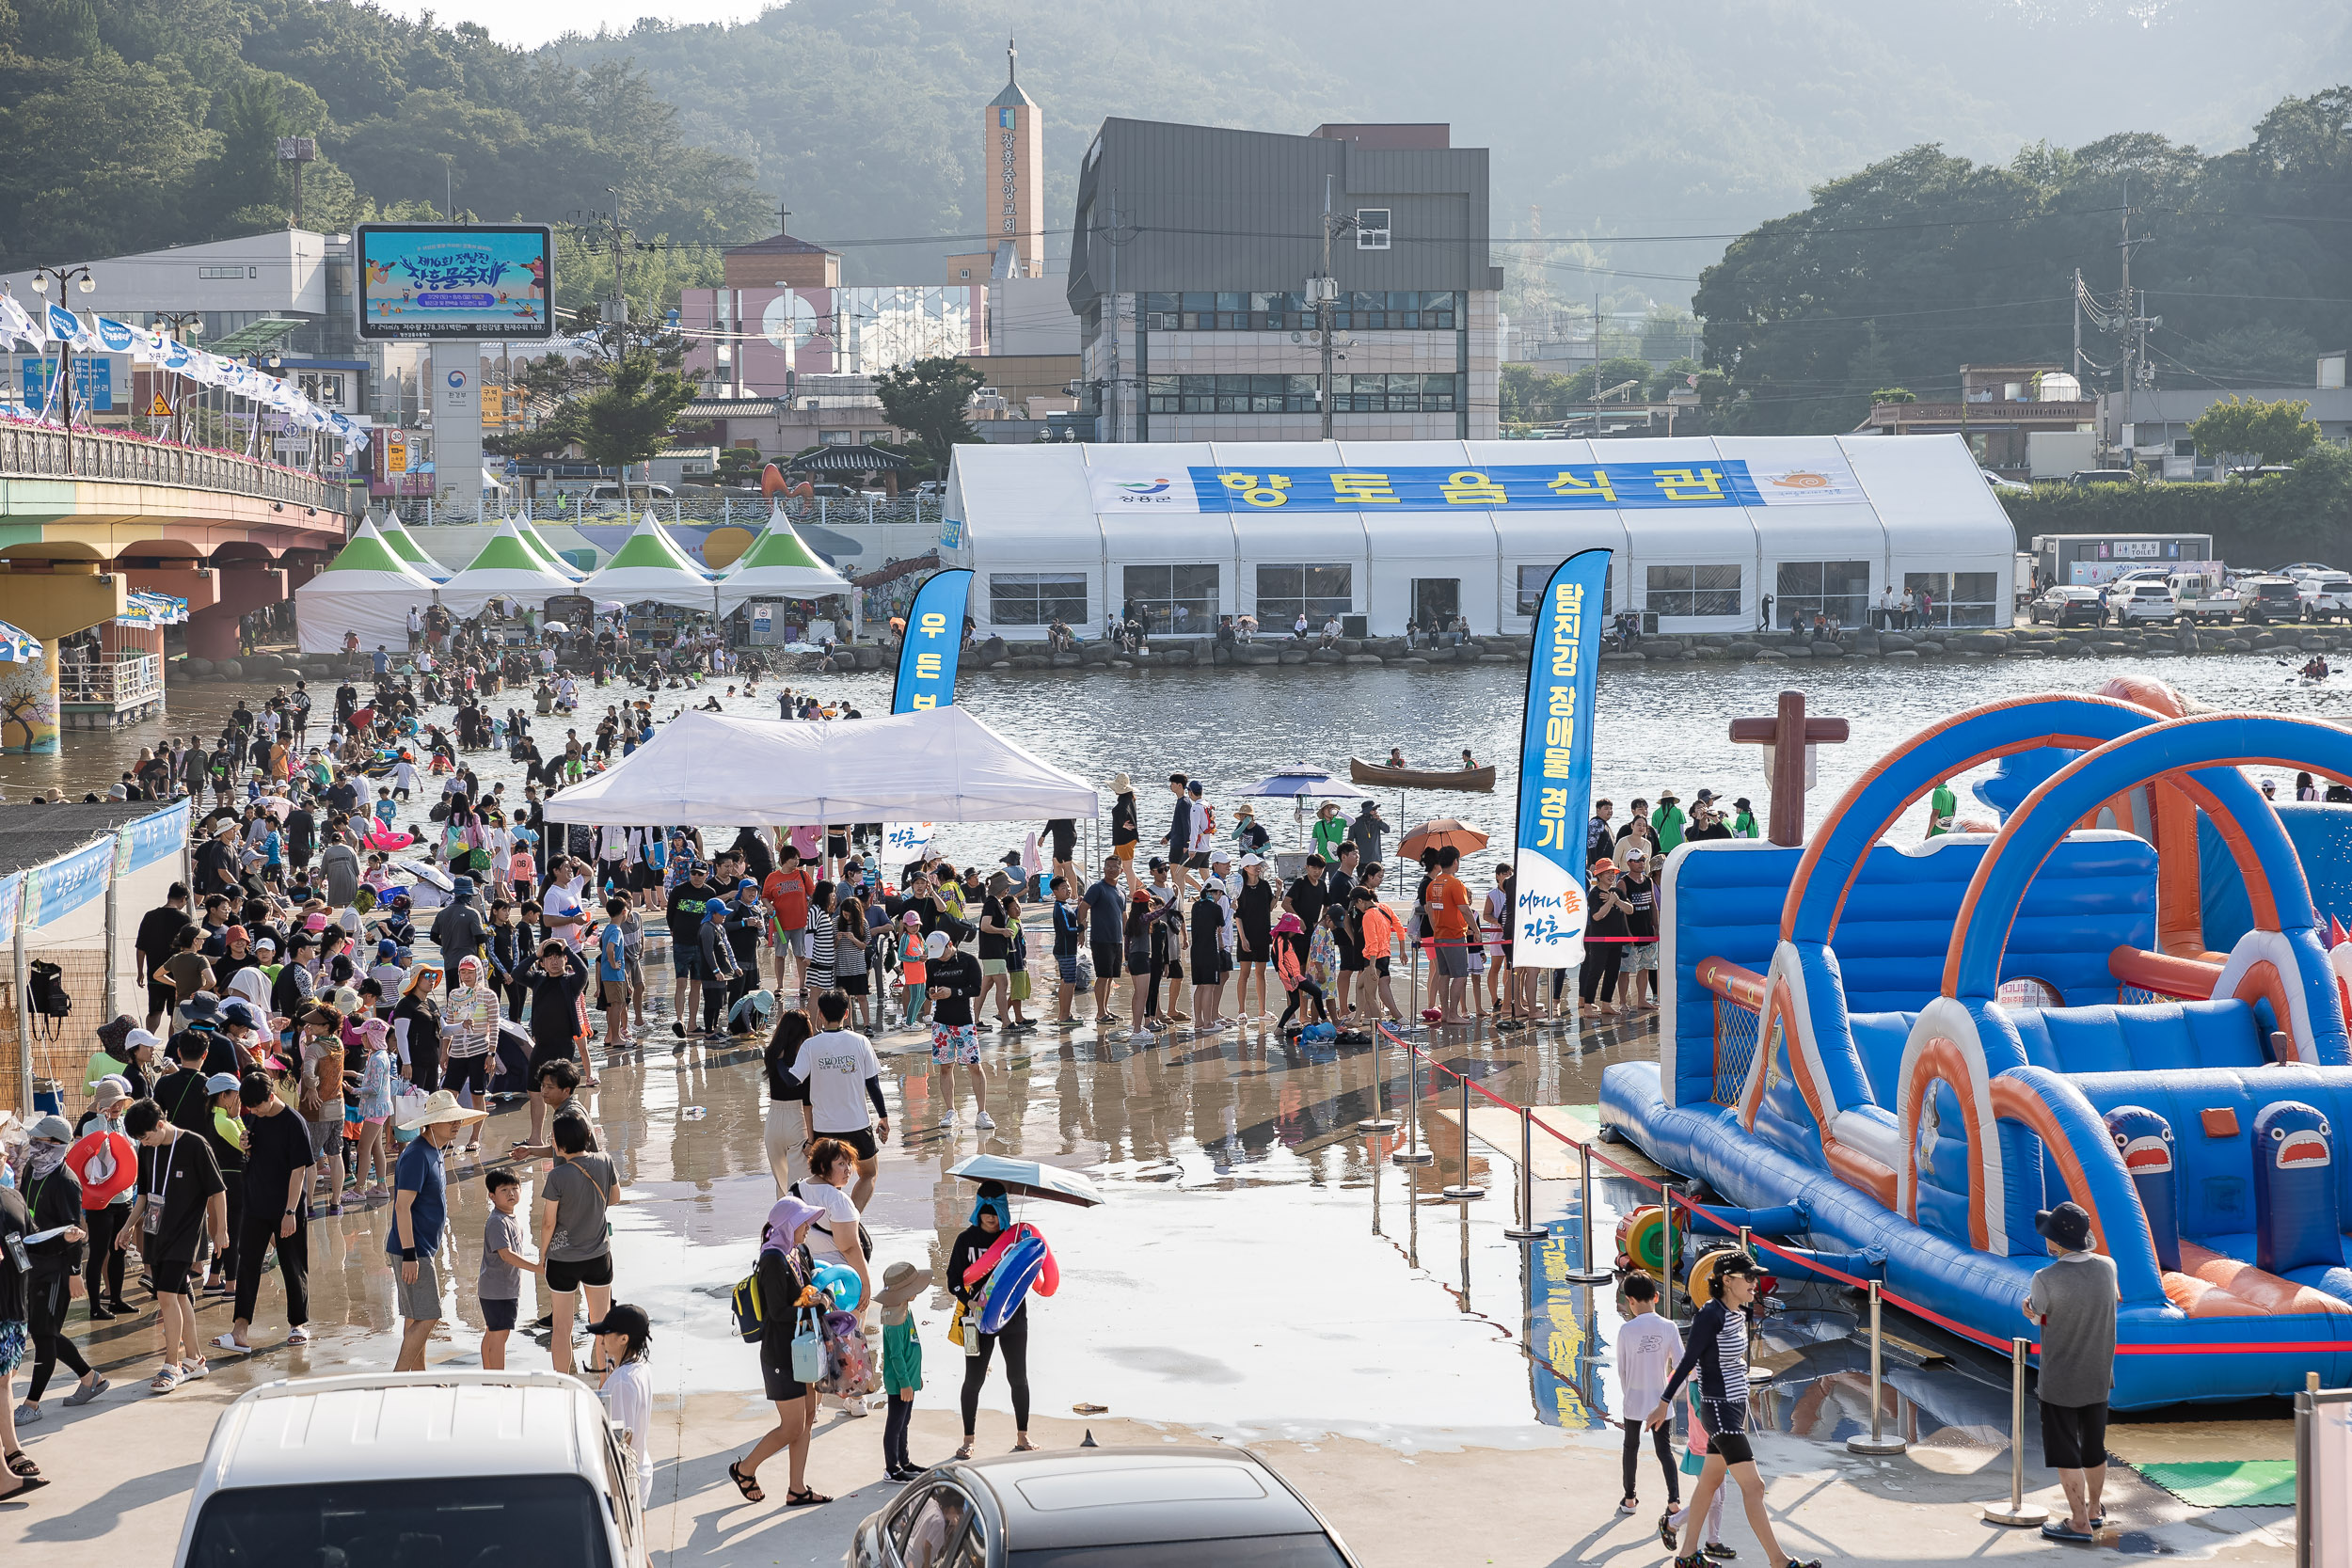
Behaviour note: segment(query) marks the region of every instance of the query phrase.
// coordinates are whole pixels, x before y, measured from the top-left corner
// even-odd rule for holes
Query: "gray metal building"
[[[1080,324],[1083,367],[1097,442],[1298,440],[1320,435],[1320,352],[1308,280],[1323,271],[1325,212],[1345,221],[1329,252],[1337,293],[1333,401],[1336,436],[1359,440],[1487,439],[1497,435],[1498,299],[1502,273],[1488,264],[1488,151],[1451,147],[1446,125],[1324,125],[1307,136],[1117,119],[1105,120],[1081,166],[1067,294]]]

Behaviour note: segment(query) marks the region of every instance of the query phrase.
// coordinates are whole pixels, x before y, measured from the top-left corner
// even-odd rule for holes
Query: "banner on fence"
[[[1604,581],[1611,552],[1597,548],[1578,551],[1554,572],[1538,602],[1524,712],[1516,835],[1515,965],[1538,968],[1572,968],[1583,960],[1586,921],[1585,837],[1591,804],[1593,719]]]

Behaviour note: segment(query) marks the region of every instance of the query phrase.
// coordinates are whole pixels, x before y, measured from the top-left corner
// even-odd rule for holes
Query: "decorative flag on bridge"
[[[1611,552],[1598,548],[1581,551],[1560,565],[1547,584],[1537,609],[1524,716],[1516,830],[1515,964],[1533,968],[1573,967],[1582,962],[1587,918],[1585,855],[1591,803],[1593,723],[1603,592]]]
[[[935,573],[923,583],[908,610],[894,690],[892,713],[900,713],[952,705],[969,586],[974,574],[970,569],[955,568]]]

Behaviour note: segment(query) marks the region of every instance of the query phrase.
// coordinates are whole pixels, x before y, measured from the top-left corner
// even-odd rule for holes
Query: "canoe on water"
[[[1392,767],[1350,757],[1350,780],[1356,784],[1416,789],[1492,792],[1497,771],[1492,764],[1473,768],[1426,769]]]

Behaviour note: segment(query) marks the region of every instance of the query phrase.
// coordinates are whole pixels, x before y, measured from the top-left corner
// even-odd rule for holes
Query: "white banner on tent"
[[[935,834],[936,825],[930,822],[913,823],[884,823],[881,857],[885,864],[904,864],[918,858]]]

